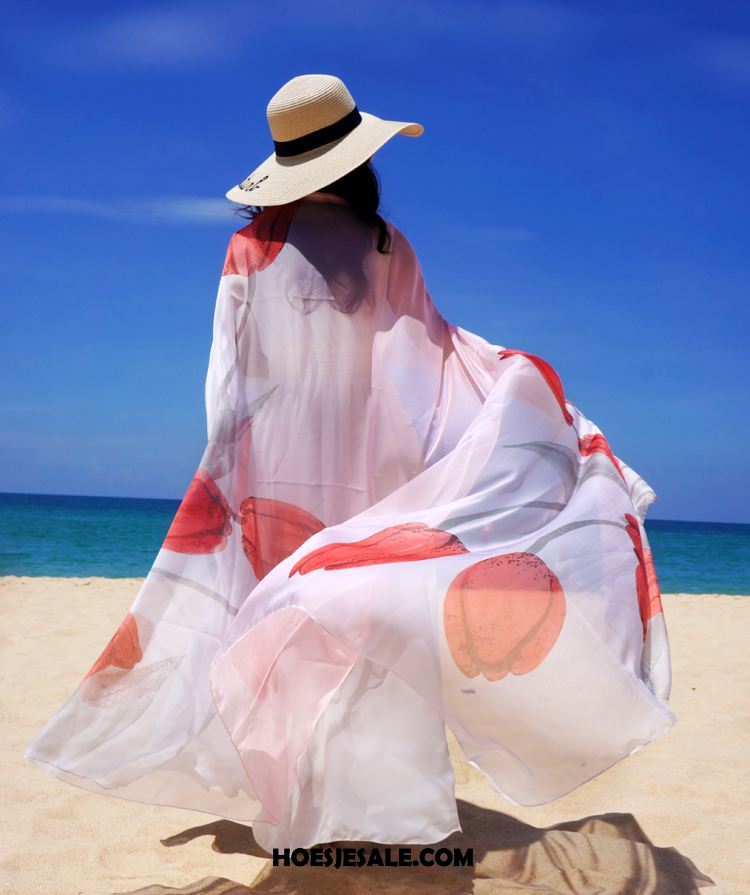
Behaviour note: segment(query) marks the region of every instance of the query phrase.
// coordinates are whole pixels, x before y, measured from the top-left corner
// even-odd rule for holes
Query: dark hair
[[[377,173],[369,159],[367,161],[332,183],[320,189],[319,191],[345,198],[357,216],[367,225],[377,230],[378,234],[377,248],[380,253],[390,252],[390,236],[385,222],[379,212],[380,198],[380,183]],[[242,217],[251,220],[263,210],[262,206],[249,206],[241,206],[237,211]]]

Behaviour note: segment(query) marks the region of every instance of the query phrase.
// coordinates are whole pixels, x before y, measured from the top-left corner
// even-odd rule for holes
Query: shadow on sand
[[[458,800],[459,816],[463,832],[452,834],[439,846],[474,850],[474,866],[433,868],[365,867],[360,868],[274,867],[270,860],[248,885],[217,877],[205,877],[179,889],[156,884],[125,893],[111,895],[296,895],[363,895],[374,892],[390,895],[494,895],[529,892],[539,895],[694,895],[700,888],[714,883],[673,847],[654,847],[632,815],[613,813],[588,817],[538,829],[503,813]],[[188,829],[161,842],[171,848],[203,836],[214,836],[212,848],[218,852],[268,858],[268,854],[255,843],[250,827],[224,820]],[[370,843],[345,843],[368,849],[384,847]],[[411,853],[416,857],[421,846],[414,846]]]

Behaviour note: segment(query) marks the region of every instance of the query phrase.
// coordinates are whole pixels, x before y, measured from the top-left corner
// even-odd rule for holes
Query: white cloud
[[[696,47],[695,58],[699,65],[721,84],[734,88],[750,89],[750,38],[732,35],[725,35],[705,38]]]
[[[221,4],[197,6],[185,4],[181,6],[166,6],[98,17],[84,24],[64,24],[56,29],[55,40],[44,40],[44,61],[60,64],[68,68],[87,68],[93,65],[100,67],[154,69],[180,68],[221,59],[222,55],[237,49],[242,35],[232,28]]]
[[[598,17],[569,5],[538,0],[521,0],[521,2],[502,2],[494,5],[491,21],[502,33],[521,42],[531,43],[548,48],[555,45],[567,46],[580,40],[592,37],[598,32],[601,22]],[[481,4],[477,14],[477,25],[481,24]]]
[[[136,10],[101,14],[75,23],[64,21],[30,24],[22,44],[25,52],[36,54],[40,61],[75,68],[179,69],[205,63],[212,64],[236,57],[243,50],[257,50],[258,42],[283,41],[283,34],[303,33],[307,35],[363,33],[396,27],[420,40],[427,33],[450,35],[459,32],[472,35],[478,28],[490,33],[508,47],[523,49],[535,46],[546,51],[570,48],[594,36],[606,23],[606,17],[552,0],[464,0],[459,5],[453,0],[412,0],[408,3],[346,3],[341,0],[319,0],[314,5],[300,0],[276,0],[272,7],[248,3],[244,0],[215,0],[211,4],[190,2],[155,4]]]
[[[16,117],[16,109],[14,105],[6,95],[0,93],[0,127],[12,124]]]
[[[467,239],[492,242],[519,243],[526,243],[535,241],[538,237],[537,231],[524,227],[511,227],[494,225],[468,224],[462,224],[455,227],[456,231]]]
[[[109,201],[62,197],[17,196],[13,197],[0,197],[0,211],[21,213],[56,212],[63,214],[80,215],[124,222],[154,225],[166,223],[192,225],[197,224],[226,223],[231,221],[236,206],[230,204],[227,200],[201,197],[167,196],[117,201]]]
[[[218,20],[212,17],[208,6],[208,14],[199,10],[149,10],[122,16],[105,23],[93,31],[90,36],[92,51],[102,59],[134,63],[145,67],[183,64],[215,59],[226,46],[226,38]]]

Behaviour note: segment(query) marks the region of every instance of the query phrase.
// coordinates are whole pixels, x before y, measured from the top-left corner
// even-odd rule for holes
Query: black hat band
[[[340,138],[351,132],[362,120],[361,115],[356,105],[353,109],[342,118],[332,124],[311,132],[300,137],[286,141],[274,141],[276,157],[292,157],[320,147]]]

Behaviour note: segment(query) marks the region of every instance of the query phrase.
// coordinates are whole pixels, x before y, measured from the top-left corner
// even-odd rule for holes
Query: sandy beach
[[[100,895],[190,893],[205,895],[240,895],[244,893],[451,893],[570,893],[687,895],[698,890],[723,895],[750,893],[750,671],[746,643],[750,611],[750,598],[725,595],[664,595],[664,605],[673,659],[672,707],[678,723],[668,734],[557,802],[537,808],[516,807],[494,791],[481,773],[465,763],[454,740],[450,738],[463,833],[452,835],[446,844],[474,848],[475,867],[323,869],[275,867],[254,842],[250,827],[202,813],[140,805],[87,792],[56,780],[22,757],[26,743],[75,688],[129,609],[141,579],[1,577],[4,736],[2,742],[4,853],[0,867],[0,891],[6,895]]]

